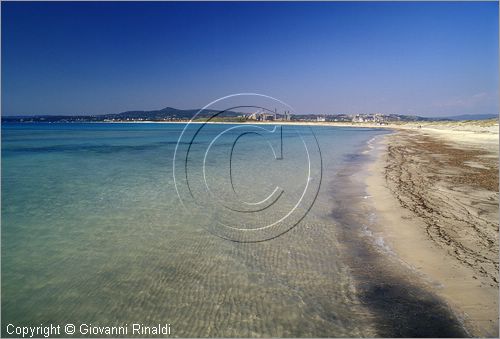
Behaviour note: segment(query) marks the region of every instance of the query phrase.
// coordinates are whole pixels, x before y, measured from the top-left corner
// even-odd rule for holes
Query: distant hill
[[[462,115],[461,115],[446,117],[447,119],[454,120],[484,120],[496,118],[498,119],[498,114],[464,114]]]
[[[194,117],[196,113],[200,112],[197,118],[206,118],[211,117],[218,113],[218,110],[208,110],[192,109],[184,110],[167,107],[159,110],[143,111],[129,111],[113,114],[91,115],[76,115],[71,116],[67,115],[45,115],[23,116],[2,116],[2,122],[90,122],[113,121],[145,120],[152,121],[190,120]],[[236,117],[242,114],[242,113],[231,111],[225,111],[222,115],[226,118]]]
[[[137,110],[111,114],[91,115],[45,115],[23,116],[2,116],[1,121],[5,123],[32,122],[84,122],[133,121],[187,121],[193,118],[196,113],[200,112],[196,119],[203,119],[212,118],[212,121],[243,121],[246,119],[240,118],[244,113],[232,111],[226,111],[218,117],[213,116],[220,112],[217,110],[207,110],[191,109],[183,110],[170,107],[157,110],[141,111]],[[498,115],[488,114],[480,114],[474,115],[470,114],[447,117],[424,117],[413,115],[387,114],[374,113],[372,114],[295,114],[291,116],[291,121],[321,121],[366,122],[398,122],[433,121],[472,120],[481,120],[494,118],[498,118]],[[277,119],[283,119],[283,114],[277,114]]]
[[[146,111],[129,111],[116,114],[112,114],[104,115],[105,118],[110,119],[134,119],[161,120],[171,119],[178,120],[188,120],[194,117],[196,113],[201,112],[198,116],[200,118],[205,118],[210,117],[220,112],[217,110],[206,110],[194,109],[184,110],[176,109],[171,107],[167,107],[160,110]],[[235,117],[242,114],[241,113],[229,111],[223,113],[223,117]]]

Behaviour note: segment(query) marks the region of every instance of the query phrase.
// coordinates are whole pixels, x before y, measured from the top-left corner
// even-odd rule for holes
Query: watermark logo
[[[299,224],[311,209],[318,195],[322,180],[322,160],[320,146],[312,128],[290,123],[294,110],[288,104],[267,95],[251,93],[240,93],[231,95],[215,100],[198,111],[182,130],[174,151],[173,170],[175,188],[182,205],[188,213],[189,221],[200,225],[216,236],[236,242],[259,242],[273,239],[289,231]]]

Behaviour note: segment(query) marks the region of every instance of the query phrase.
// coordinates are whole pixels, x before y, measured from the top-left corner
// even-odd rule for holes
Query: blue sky
[[[198,108],[220,97],[237,92],[258,92],[278,98],[293,106],[297,113],[359,113],[380,112],[434,116],[483,113],[498,113],[498,2],[344,3],[335,2],[295,3],[156,3],[110,2],[64,3],[56,2],[40,3],[2,2],[2,115],[34,114],[97,114],[139,109],[158,109],[167,106],[179,108]]]

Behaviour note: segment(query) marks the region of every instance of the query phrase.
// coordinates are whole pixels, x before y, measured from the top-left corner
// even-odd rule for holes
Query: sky
[[[1,38],[2,76],[2,115],[58,114],[93,114],[116,113],[129,110],[152,110],[169,106],[182,109],[200,108],[216,99],[233,93],[248,92],[265,94],[279,99],[292,106],[296,113],[392,113],[428,116],[445,116],[463,114],[497,114],[499,110],[498,2],[363,2],[359,3],[331,2],[268,2],[215,3],[131,2],[2,2]]]

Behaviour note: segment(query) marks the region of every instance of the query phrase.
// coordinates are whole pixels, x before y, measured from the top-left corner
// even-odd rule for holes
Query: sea
[[[149,327],[168,326],[172,337],[288,337],[467,336],[460,320],[445,303],[419,283],[417,275],[398,261],[385,245],[367,231],[378,216],[370,209],[363,183],[367,164],[374,159],[372,144],[391,131],[381,129],[345,127],[254,124],[136,123],[7,123],[2,125],[1,150],[1,336],[20,336],[12,331],[18,326],[61,326],[59,336],[66,337],[65,328],[70,323],[78,337],[104,337],[103,328],[128,327],[128,333],[117,336],[164,337],[149,332],[138,334],[131,332],[134,324]]]

